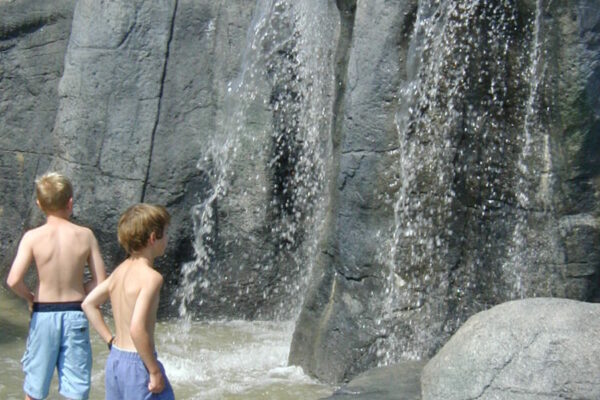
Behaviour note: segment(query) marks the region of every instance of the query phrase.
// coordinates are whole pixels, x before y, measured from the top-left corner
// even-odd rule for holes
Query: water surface
[[[158,323],[156,330],[159,358],[163,363],[178,399],[206,400],[211,399],[279,399],[284,400],[299,399],[315,399],[330,396],[334,388],[316,382],[305,375],[300,368],[286,366],[294,323],[290,322],[249,322],[245,321],[201,322],[187,322],[179,320],[171,320]],[[23,375],[20,364],[26,341],[29,318],[25,303],[0,289],[0,364],[3,372],[0,376],[0,400],[23,399],[22,385]],[[104,364],[109,351],[95,332],[91,334],[94,356],[90,400],[104,399]],[[58,398],[56,374],[50,392],[49,399]]]

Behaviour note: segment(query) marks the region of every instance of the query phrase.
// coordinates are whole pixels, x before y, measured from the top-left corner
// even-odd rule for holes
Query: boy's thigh
[[[58,367],[59,387],[60,394],[68,398],[75,399],[86,399],[89,394],[91,383],[92,353],[89,334],[89,323],[83,312],[77,311],[66,311],[63,316],[61,343],[61,347],[62,351],[59,353],[57,367]]]
[[[25,392],[31,397],[36,398],[44,398],[48,396],[51,380],[56,366],[60,348],[60,339],[61,323],[54,313],[42,313],[34,312],[31,318],[25,353],[21,361],[25,378],[23,387]]]

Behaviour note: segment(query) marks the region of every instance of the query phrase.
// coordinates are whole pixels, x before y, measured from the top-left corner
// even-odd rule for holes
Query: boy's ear
[[[36,199],[36,204],[39,209],[43,211],[43,210],[40,203],[38,199]]]
[[[151,232],[150,236],[148,240],[148,244],[151,245],[153,245],[157,239],[156,234],[155,232]]]
[[[67,204],[67,208],[70,210],[74,209],[73,208],[73,199],[74,198],[70,197]]]

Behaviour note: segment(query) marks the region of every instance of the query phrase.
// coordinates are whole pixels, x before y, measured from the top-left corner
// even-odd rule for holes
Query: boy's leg
[[[89,335],[89,323],[83,312],[79,311],[67,311],[62,313],[62,347],[58,357],[58,363],[59,393],[63,396],[73,400],[83,400],[88,398],[91,384],[92,353]]]
[[[47,397],[53,373],[56,366],[60,343],[59,335],[60,327],[57,328],[57,321],[53,313],[42,313],[34,312],[31,317],[30,326],[25,352],[21,361],[25,376],[23,388],[27,398],[34,399],[43,399]]]

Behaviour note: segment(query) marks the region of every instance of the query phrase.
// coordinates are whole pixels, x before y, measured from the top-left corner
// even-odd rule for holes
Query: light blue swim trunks
[[[23,388],[26,394],[35,399],[43,399],[48,396],[50,384],[55,367],[58,371],[59,393],[66,398],[77,400],[83,400],[88,398],[91,382],[92,353],[89,335],[89,325],[85,314],[81,311],[80,302],[70,302],[68,303],[34,303],[25,353],[21,361],[25,375]]]
[[[165,388],[160,394],[154,394],[148,391],[149,374],[141,358],[137,352],[122,350],[113,345],[106,362],[105,373],[105,378],[106,400],[146,400],[150,399],[163,400],[175,400],[173,389],[167,377],[162,363],[158,362],[165,381]]]

